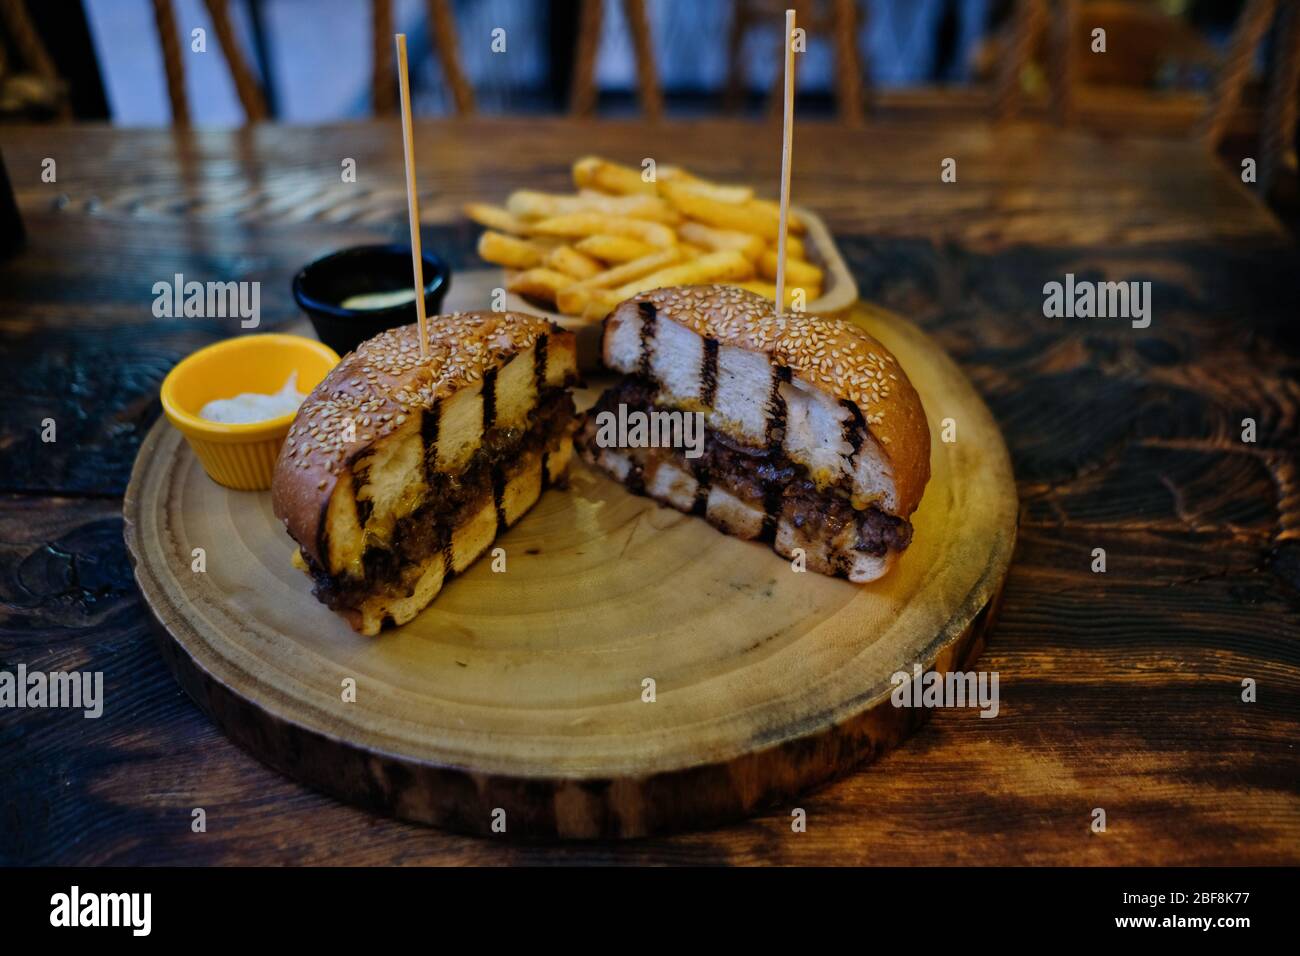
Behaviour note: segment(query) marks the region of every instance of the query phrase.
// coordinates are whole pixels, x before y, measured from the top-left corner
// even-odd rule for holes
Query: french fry
[[[779,221],[779,203],[774,200],[754,198],[747,205],[759,212],[771,216],[775,221]],[[788,216],[788,227],[789,231],[801,234],[806,231],[806,225],[795,209],[790,209]]]
[[[736,250],[726,250],[705,255],[697,259],[664,268],[627,283],[615,289],[592,289],[582,309],[583,318],[598,320],[609,314],[620,302],[639,293],[666,286],[699,284],[714,281],[743,280],[753,275],[753,264]]]
[[[594,288],[587,282],[574,282],[556,292],[555,302],[557,310],[566,315],[582,315],[595,296],[602,294],[604,290]]]
[[[517,190],[507,199],[506,209],[520,220],[544,219],[580,213],[597,213],[621,217],[643,219],[675,225],[681,217],[665,199],[652,195],[609,195],[587,190],[576,196],[551,194],[527,190]]]
[[[627,262],[653,253],[655,248],[637,240],[619,236],[591,235],[574,244],[574,248],[587,255],[607,262],[618,263]]]
[[[708,254],[699,258],[661,269],[624,284],[613,290],[620,300],[654,288],[677,285],[691,285],[717,281],[744,280],[754,276],[754,264],[734,249]]]
[[[562,245],[557,247],[547,254],[545,261],[546,266],[555,271],[563,273],[579,280],[590,278],[602,271],[600,263],[596,260],[570,246]]]
[[[473,221],[490,229],[513,235],[525,235],[528,230],[527,225],[506,209],[482,203],[468,203],[462,208],[466,215]]]
[[[594,188],[604,192],[627,195],[641,193],[652,195],[656,194],[656,183],[644,181],[639,170],[592,156],[582,158],[575,162],[572,169],[575,185],[580,188]]]
[[[757,293],[770,302],[775,302],[776,288],[773,283],[758,279],[732,282],[731,285]],[[803,289],[805,305],[817,299],[821,294],[821,286],[805,287],[786,283],[784,308],[790,308],[797,289]]]
[[[807,262],[786,257],[786,283],[806,287],[822,285],[824,276],[823,270],[817,266]],[[764,278],[776,279],[778,259],[775,250],[767,250],[758,261],[758,271]]]
[[[796,236],[787,235],[787,254],[790,259],[799,260],[807,260],[806,248],[803,240]],[[770,248],[775,250],[777,244],[773,243]]]
[[[555,302],[561,312],[571,315],[580,315],[596,293],[602,290],[612,288],[663,268],[679,260],[680,250],[674,247],[616,266],[582,282],[569,285],[558,292]]]
[[[573,164],[574,195],[522,189],[511,194],[503,207],[473,202],[463,207],[469,217],[487,228],[478,243],[480,257],[510,270],[509,291],[549,304],[564,314],[599,319],[627,297],[661,286],[725,282],[756,292],[771,301],[775,294],[779,205],[773,200],[757,198],[750,187],[710,181],[673,165],[659,165],[655,182],[645,182],[638,168],[587,155]],[[791,211],[786,246],[787,309],[800,289],[808,302],[821,296],[823,270],[807,260],[803,221]]]
[[[755,234],[730,230],[715,229],[696,222],[685,222],[677,229],[680,239],[695,245],[716,251],[731,249],[738,251],[751,260],[757,260],[767,247],[763,239]]]
[[[685,216],[715,228],[750,233],[768,240],[776,240],[780,219],[753,202],[741,204],[719,202],[704,195],[675,184],[666,184],[664,188],[665,194],[676,208]]]
[[[681,190],[691,192],[702,197],[718,202],[736,205],[747,203],[755,198],[752,188],[742,186],[718,184],[698,179],[692,179],[665,183],[661,182],[661,188],[665,188],[670,185]]]
[[[629,281],[659,270],[679,261],[681,257],[680,249],[675,247],[671,249],[661,250],[644,257],[609,269],[585,281],[585,284],[593,288],[615,288]]]
[[[679,166],[662,164],[657,166],[656,177],[659,183],[684,183],[689,182],[700,183],[705,181]]]
[[[554,303],[560,290],[573,282],[572,277],[546,268],[538,267],[517,273],[508,281],[507,290],[518,294]]]
[[[621,236],[638,240],[654,247],[665,248],[676,246],[677,238],[673,230],[662,224],[636,219],[617,217],[594,213],[576,213],[549,218],[533,224],[532,231],[537,234],[576,238],[599,234]]]
[[[617,294],[608,290],[597,290],[586,304],[581,314],[583,318],[589,321],[600,321],[617,307],[622,300]]]
[[[477,247],[478,255],[486,261],[514,269],[528,269],[541,263],[545,251],[530,241],[489,230],[480,235]]]

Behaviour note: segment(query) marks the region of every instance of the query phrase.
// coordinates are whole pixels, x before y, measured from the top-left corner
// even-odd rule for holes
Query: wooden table
[[[103,670],[107,700],[101,720],[62,710],[0,710],[0,863],[493,863],[548,862],[1268,864],[1300,862],[1300,385],[1300,260],[1293,242],[1234,175],[1186,143],[1104,139],[1035,126],[881,124],[855,134],[803,123],[795,155],[793,196],[825,216],[866,296],[915,318],[960,361],[997,415],[1012,452],[1022,503],[1018,553],[982,667],[1000,672],[1001,715],[986,721],[975,710],[941,711],[900,750],[805,799],[807,833],[791,833],[789,807],[732,827],[628,844],[523,845],[459,837],[373,817],[298,787],[235,748],[183,695],[165,670],[147,628],[122,544],[121,497],[140,439],[159,414],[158,388],[165,371],[195,347],[237,331],[236,320],[154,319],[152,285],[181,272],[188,279],[261,280],[264,330],[297,320],[288,282],[298,266],[325,250],[404,231],[400,133],[392,123],[181,134],[88,127],[4,129],[3,152],[30,235],[28,251],[0,268],[0,669]],[[776,192],[779,130],[723,123],[669,125],[477,120],[420,124],[417,137],[426,244],[471,268],[476,230],[459,217],[463,200],[502,197],[513,187],[565,188],[569,161],[588,151],[636,162],[646,155]],[[1121,320],[1044,318],[1042,285],[1065,276],[1152,281],[1154,321],[1144,330]],[[958,182],[939,181],[944,157],[958,159]],[[57,160],[57,183],[40,181],[43,158]],[[191,832],[194,807],[206,809],[207,833]],[[357,183],[341,182],[343,159],[356,160]],[[43,419],[57,422],[57,442],[40,441]],[[1257,702],[1242,702],[1242,679],[1256,681]],[[1245,417],[1256,420],[1256,442],[1240,440]],[[1106,833],[1091,831],[1096,807],[1106,809]],[[1092,572],[1095,548],[1106,549],[1106,573]]]

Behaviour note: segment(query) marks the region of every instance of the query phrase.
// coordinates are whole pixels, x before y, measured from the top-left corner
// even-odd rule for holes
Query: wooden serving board
[[[164,655],[183,687],[232,738],[269,764],[315,788],[390,814],[470,832],[492,833],[494,820],[512,837],[623,837],[705,826],[774,806],[790,809],[797,794],[899,743],[927,712],[893,707],[891,675],[914,665],[958,670],[977,655],[1012,556],[1018,503],[1005,445],[988,410],[957,366],[919,329],[892,315],[856,305],[851,314],[893,350],[919,390],[933,428],[932,479],[914,519],[915,541],[887,577],[866,587],[795,570],[765,546],[724,536],[705,523],[631,494],[575,461],[570,489],[550,489],[523,520],[499,539],[507,563],[500,574],[484,559],[449,584],[430,608],[408,625],[375,638],[362,638],[312,598],[307,578],[289,564],[293,545],[271,513],[269,493],[229,491],[209,481],[177,432],[160,420],[142,446],[125,498],[126,538],[140,588],[157,621]],[[939,441],[939,422],[956,421],[957,442]],[[193,571],[194,548],[204,548],[206,571]],[[355,702],[343,700],[347,680],[355,681]],[[654,680],[654,702],[643,700],[646,679]]]

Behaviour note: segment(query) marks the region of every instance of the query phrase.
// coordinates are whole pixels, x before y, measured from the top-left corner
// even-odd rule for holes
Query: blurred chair
[[[26,120],[48,118],[69,119],[71,112],[66,83],[58,75],[55,67],[21,0],[0,0],[0,117],[19,117]],[[6,52],[6,41],[17,53],[22,65],[9,62]]]
[[[265,97],[237,45],[230,19],[227,0],[203,0],[232,77],[236,92],[248,122],[258,122],[268,117]],[[158,31],[173,122],[177,126],[188,126],[190,118],[181,45],[184,41],[177,27],[171,0],[152,0],[155,23]]]
[[[1195,100],[1201,115],[1191,122],[1211,151],[1219,149],[1241,104],[1257,48],[1275,24],[1275,39],[1268,71],[1263,114],[1259,123],[1260,151],[1258,181],[1266,195],[1279,172],[1296,169],[1297,89],[1300,84],[1300,2],[1293,0],[1249,0],[1239,16],[1224,56],[1218,55],[1190,25],[1149,2],[1108,0],[1063,0],[1050,6],[1045,0],[1018,0],[1008,28],[985,47],[976,70],[988,74],[992,63],[999,58],[993,107],[997,116],[1007,120],[1022,111],[1029,94],[1047,92],[1050,116],[1066,126],[1076,121],[1082,92],[1106,93],[1105,109],[1091,109],[1089,120],[1122,131],[1134,128],[1143,108],[1152,104],[1148,95],[1172,66],[1176,72],[1201,69],[1214,76],[1208,102]],[[1090,55],[1093,29],[1106,30],[1107,54]],[[1157,127],[1144,126],[1141,132],[1150,133]]]
[[[451,91],[456,114],[462,116],[472,115],[476,109],[473,91],[465,76],[460,62],[457,31],[449,0],[426,0],[426,10],[431,44],[437,53],[445,81]],[[374,114],[381,116],[391,115],[396,111],[397,89],[393,19],[391,0],[372,0],[372,88]]]
[[[849,126],[861,126],[865,98],[863,62],[858,50],[860,22],[856,0],[733,0],[734,13],[728,41],[727,81],[724,102],[728,109],[736,110],[741,104],[745,84],[743,50],[746,36],[754,28],[777,25],[778,41],[773,55],[779,64],[782,58],[780,34],[783,30],[785,9],[796,10],[796,25],[804,29],[807,36],[824,35],[832,41],[838,111],[841,122]],[[783,103],[783,72],[778,68],[768,102],[768,117],[780,117]]]
[[[779,35],[784,23],[784,10],[795,8],[798,25],[810,36],[821,34],[831,39],[835,52],[836,87],[840,119],[848,125],[861,125],[864,96],[863,69],[857,46],[859,23],[855,0],[733,0],[733,17],[728,39],[727,82],[724,104],[729,111],[740,107],[745,79],[743,59],[744,40],[751,30],[762,27],[777,27],[777,46],[772,55],[779,64],[782,58]],[[598,94],[595,82],[596,57],[605,13],[605,0],[581,0],[571,96],[571,113],[582,117],[594,112]],[[644,0],[622,0],[622,6],[635,53],[639,104],[647,117],[655,120],[663,115],[664,104]],[[783,74],[778,68],[768,104],[768,116],[781,116]]]
[[[1239,106],[1255,53],[1271,25],[1277,24],[1271,66],[1268,72],[1263,116],[1261,120],[1258,180],[1266,195],[1282,172],[1296,174],[1297,96],[1300,91],[1300,7],[1294,2],[1279,3],[1275,0],[1250,0],[1240,17],[1232,36],[1216,86],[1212,104],[1203,127],[1203,137],[1211,150],[1217,150],[1223,141],[1231,116]]]
[[[1154,89],[1171,70],[1183,76],[1198,70],[1209,72],[1216,68],[1216,55],[1211,45],[1180,17],[1172,15],[1148,0],[1056,0],[1018,0],[1008,27],[987,43],[977,58],[976,74],[990,74],[993,62],[998,61],[995,102],[997,116],[1007,119],[1020,111],[1028,93],[1047,91],[1051,115],[1062,123],[1073,121],[1081,88],[1110,87],[1117,93]],[[1106,54],[1092,55],[1092,31],[1098,28],[1105,30]]]
[[[594,111],[598,95],[595,79],[596,59],[604,17],[604,0],[581,0],[578,31],[574,58],[570,104],[570,112],[576,116],[590,116]],[[663,116],[663,100],[644,0],[622,0],[623,11],[633,42],[637,73],[639,102],[647,118],[655,120]]]

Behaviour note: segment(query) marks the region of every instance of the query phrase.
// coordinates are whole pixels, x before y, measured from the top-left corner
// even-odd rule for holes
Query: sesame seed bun
[[[339,556],[338,542],[332,550],[328,538],[330,502],[340,485],[351,491],[353,464],[375,452],[377,446],[419,432],[426,412],[536,345],[545,368],[541,369],[547,384],[565,385],[575,379],[574,336],[543,319],[522,313],[482,311],[437,316],[428,318],[428,355],[422,357],[416,324],[389,330],[363,343],[336,366],[302,404],[277,461],[272,486],[273,511],[305,554],[328,573],[345,572],[344,562],[357,560],[360,554]]]
[[[612,368],[630,374],[650,360],[654,378],[664,387],[683,381],[675,398],[684,405],[698,399],[699,378],[672,369],[670,360],[661,360],[673,347],[660,345],[652,361],[644,355],[643,330],[646,319],[666,319],[696,334],[709,349],[730,347],[766,355],[774,367],[788,369],[796,384],[824,392],[837,401],[855,409],[886,462],[891,485],[881,501],[883,511],[907,518],[918,506],[930,475],[930,432],[920,397],[891,352],[859,326],[843,320],[804,313],[777,313],[772,302],[752,292],[721,284],[657,289],[626,300],[607,318],[603,343],[604,361]],[[718,421],[716,402],[709,402],[714,408],[709,423],[730,431],[742,442],[746,437],[740,411],[729,421]],[[681,351],[693,346],[682,340]],[[753,396],[761,405],[766,395]],[[661,330],[656,342],[665,341]]]

